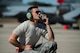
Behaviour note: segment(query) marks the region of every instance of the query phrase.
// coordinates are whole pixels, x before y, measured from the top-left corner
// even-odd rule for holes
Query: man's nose
[[[40,13],[39,11],[38,15],[42,14]]]

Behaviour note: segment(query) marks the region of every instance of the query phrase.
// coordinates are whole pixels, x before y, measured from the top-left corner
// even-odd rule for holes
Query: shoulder
[[[27,21],[29,20],[25,21],[17,26],[13,31],[23,31],[27,28],[28,24],[29,21]]]
[[[19,24],[15,29],[21,29],[25,28],[28,24],[29,21],[27,21],[29,20],[25,21]]]
[[[18,26],[23,26],[28,24],[29,22],[29,20],[28,20],[26,21],[25,21],[19,24],[21,25]]]
[[[29,20],[25,21],[20,24],[28,24],[29,22]]]

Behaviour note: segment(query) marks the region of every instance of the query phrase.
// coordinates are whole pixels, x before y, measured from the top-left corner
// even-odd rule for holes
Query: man
[[[19,25],[16,29],[14,29],[10,37],[9,38],[9,42],[13,45],[19,48],[19,53],[54,53],[56,51],[57,47],[57,45],[55,41],[54,40],[54,35],[49,23],[48,20],[47,16],[45,15],[42,16],[44,20],[45,19],[47,21],[42,21],[40,17],[41,13],[42,12],[38,9],[39,8],[34,6],[29,8],[27,13],[26,16],[27,16],[29,20],[25,21]],[[43,43],[39,46],[37,48],[36,44],[41,36],[42,36],[48,40],[47,42]]]

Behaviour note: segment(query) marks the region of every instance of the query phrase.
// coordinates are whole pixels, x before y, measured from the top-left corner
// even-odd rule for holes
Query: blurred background
[[[55,35],[55,39],[58,43],[58,48],[57,53],[79,53],[80,51],[80,0],[0,0],[0,53],[16,53],[15,49],[16,48],[7,42],[8,38],[10,35],[13,29],[18,26],[18,25],[26,20],[28,20],[26,16],[27,10],[30,6],[39,6],[39,8],[42,12],[44,15],[44,13],[47,14],[50,23]],[[45,42],[45,41],[42,37],[39,42]]]
[[[1,19],[5,18],[3,19],[10,18],[15,18],[19,21],[17,22],[21,22],[20,23],[28,19],[26,17],[25,15],[27,11],[27,9],[31,6],[39,6],[39,7],[42,12],[42,13],[46,13],[48,15],[50,24],[54,24],[59,23],[63,25],[68,25],[70,29],[76,28],[79,29],[80,27],[80,22],[79,24],[80,20],[80,10],[79,12],[80,6],[80,1],[78,0],[47,0],[49,1],[43,0],[0,0],[0,19]],[[76,26],[74,26],[75,23]]]

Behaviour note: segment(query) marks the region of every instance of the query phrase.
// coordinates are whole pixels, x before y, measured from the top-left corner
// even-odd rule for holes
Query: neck
[[[35,20],[30,20],[30,23],[34,25],[38,24],[37,23],[37,21]]]

